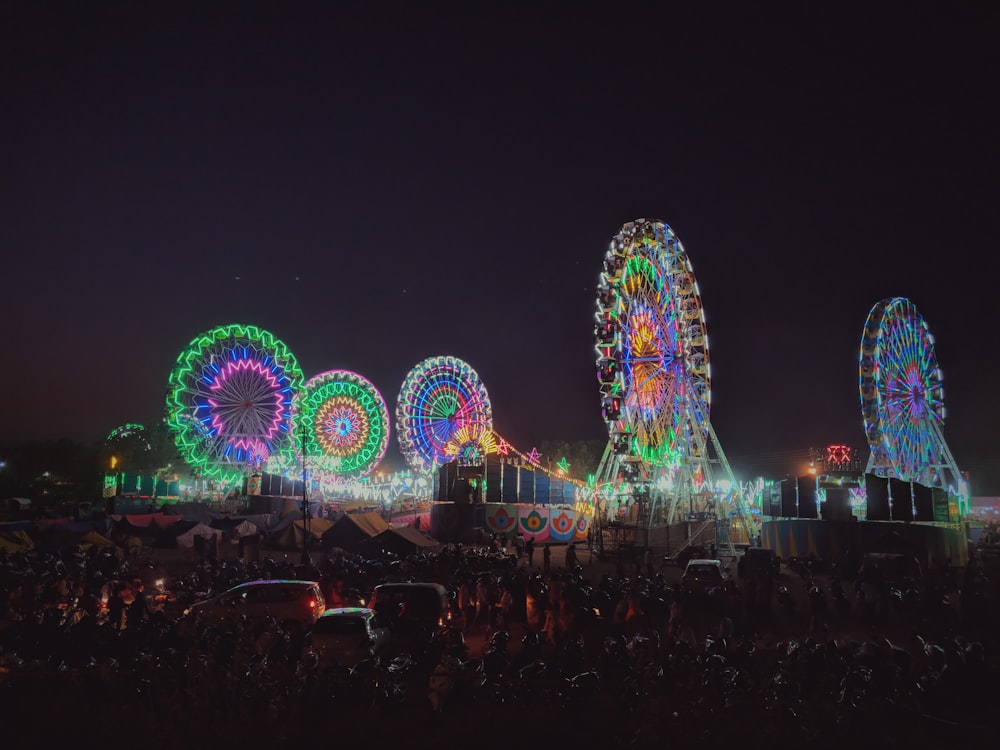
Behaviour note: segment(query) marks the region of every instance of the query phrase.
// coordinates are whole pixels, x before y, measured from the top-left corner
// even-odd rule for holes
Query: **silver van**
[[[259,580],[240,584],[222,593],[192,605],[184,614],[188,616],[195,616],[217,623],[226,623],[244,616],[250,619],[272,618],[286,629],[296,628],[304,631],[311,628],[326,608],[325,598],[318,582],[296,580],[276,579],[272,580]]]

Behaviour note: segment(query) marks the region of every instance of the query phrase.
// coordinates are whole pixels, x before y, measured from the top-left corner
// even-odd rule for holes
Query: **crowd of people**
[[[485,721],[510,711],[522,716],[581,707],[584,691],[570,692],[571,679],[599,674],[602,687],[586,693],[618,727],[617,737],[721,737],[741,726],[713,720],[721,712],[746,719],[758,734],[818,740],[833,720],[841,740],[860,730],[876,706],[888,731],[909,735],[914,727],[976,733],[985,721],[982,686],[996,677],[994,585],[976,568],[932,571],[909,591],[878,591],[879,610],[868,611],[866,581],[816,561],[786,561],[774,579],[735,575],[723,587],[701,596],[687,595],[671,573],[646,559],[622,576],[622,567],[583,563],[569,545],[553,564],[553,544],[543,543],[541,560],[535,560],[532,538],[511,546],[492,538],[484,545],[448,544],[439,553],[369,559],[337,549],[304,563],[265,555],[260,562],[205,557],[182,573],[165,571],[155,559],[127,555],[117,546],[0,555],[0,697],[25,728],[41,727],[57,702],[59,715],[78,717],[93,728],[119,732],[130,723],[147,734],[176,737],[190,731],[224,746],[254,730],[291,736],[315,730],[311,722],[336,720],[338,703],[350,700],[311,668],[308,634],[282,633],[278,624],[236,621],[225,627],[183,616],[183,604],[255,578],[306,578],[320,581],[330,606],[361,604],[375,584],[388,580],[436,580],[453,592],[452,637],[437,642],[428,669],[445,664],[455,690],[431,711],[426,674],[419,671],[398,714],[419,722],[443,714],[426,731],[445,732],[444,723]],[[578,731],[597,731],[587,713],[576,719]],[[848,593],[848,608],[840,609],[833,584]],[[530,666],[548,668],[545,679],[530,677]],[[462,719],[448,708],[463,701]],[[366,708],[385,713],[389,708],[374,702]]]
[[[980,545],[990,547],[1000,545],[1000,522],[994,520],[986,523],[983,528]]]

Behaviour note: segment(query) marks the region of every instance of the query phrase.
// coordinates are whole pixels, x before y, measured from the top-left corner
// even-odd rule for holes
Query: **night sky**
[[[606,439],[594,367],[594,291],[607,245],[623,223],[642,216],[669,222],[688,250],[701,289],[711,347],[713,428],[738,476],[785,475],[811,448],[842,441],[866,448],[858,392],[858,347],[868,310],[883,297],[908,296],[930,326],[945,379],[946,440],[976,494],[1000,494],[997,267],[1000,140],[997,136],[1000,24],[995,3],[869,3],[856,15],[841,4],[779,3],[770,12],[727,12],[725,4],[677,13],[652,4],[339,3],[5,2],[0,3],[0,191],[3,344],[1,443],[65,437],[92,442],[124,422],[151,423],[162,417],[167,379],[175,360],[197,334],[221,324],[248,323],[270,330],[294,352],[307,378],[327,369],[354,369],[379,387],[392,413],[406,372],[426,357],[452,354],[474,367],[490,392],[496,430],[524,452],[545,440]],[[386,466],[399,468],[394,434]]]

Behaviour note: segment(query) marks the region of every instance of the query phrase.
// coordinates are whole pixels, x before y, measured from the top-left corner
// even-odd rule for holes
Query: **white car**
[[[308,642],[319,658],[321,663],[350,667],[365,659],[385,653],[391,640],[389,628],[380,626],[376,619],[374,610],[366,607],[334,607],[324,612],[315,623],[308,636]]]
[[[684,592],[691,594],[703,594],[714,588],[720,588],[725,585],[728,575],[721,561],[717,559],[696,558],[688,561],[681,579],[681,586]]]

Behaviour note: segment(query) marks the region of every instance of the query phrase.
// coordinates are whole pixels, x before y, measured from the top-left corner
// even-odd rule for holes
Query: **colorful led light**
[[[199,474],[229,483],[239,481],[249,469],[260,465],[271,453],[289,447],[293,396],[304,379],[293,354],[272,334],[258,327],[235,324],[215,328],[196,337],[180,355],[170,376],[167,400],[167,422],[182,458]]]
[[[346,370],[330,370],[308,380],[296,402],[297,426],[297,443],[300,447],[304,438],[307,470],[325,473],[337,478],[363,477],[369,475],[383,459],[388,445],[389,433],[389,418],[386,403],[377,388],[363,376]]]
[[[396,416],[397,437],[402,455],[416,472],[425,473],[457,456],[464,456],[468,460],[485,454],[493,437],[492,424],[492,411],[488,395],[477,373],[466,363],[458,358],[442,356],[427,358],[412,369],[404,380],[397,403]]]
[[[866,433],[876,471],[891,474],[900,479],[920,482],[929,486],[936,484],[934,468],[945,463],[945,447],[939,438],[945,415],[941,372],[937,364],[933,339],[925,322],[913,303],[905,297],[883,299],[870,309],[862,337],[859,361],[859,388]]]
[[[700,297],[689,259],[672,229],[664,222],[640,220],[624,225],[608,249],[596,299],[596,360],[605,418],[612,440],[626,453],[642,460],[648,466],[673,467],[689,452],[688,444],[707,435],[710,399],[709,358]]]

